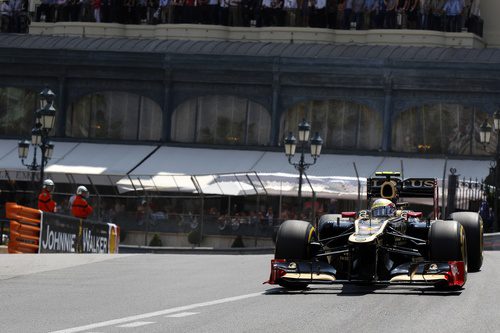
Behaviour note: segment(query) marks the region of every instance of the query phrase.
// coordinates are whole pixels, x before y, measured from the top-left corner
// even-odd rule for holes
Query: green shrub
[[[195,245],[200,244],[202,240],[202,236],[200,231],[198,228],[193,230],[188,234],[188,242],[191,244]]]
[[[238,235],[234,240],[231,246],[233,248],[241,248],[245,247],[243,241],[243,240],[241,235]]]
[[[158,234],[154,234],[154,235],[149,244],[149,246],[154,246],[158,247],[163,246],[162,242]]]

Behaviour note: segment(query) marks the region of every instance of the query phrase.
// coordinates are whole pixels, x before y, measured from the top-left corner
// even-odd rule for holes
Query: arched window
[[[271,120],[269,114],[264,107],[247,99],[230,96],[208,96],[198,97],[185,102],[178,106],[174,112],[172,119],[172,141],[183,142],[192,142],[210,144],[260,145],[268,145],[270,137]]]
[[[392,150],[400,152],[411,152],[440,154],[463,155],[480,155],[491,154],[491,152],[485,151],[483,147],[479,142],[479,128],[481,124],[489,116],[475,107],[465,107],[461,105],[453,104],[436,104],[416,107],[406,110],[398,115],[394,120],[392,134]],[[492,142],[496,137],[492,136]],[[490,146],[496,147],[492,143]]]
[[[311,125],[312,134],[319,132],[324,141],[324,148],[343,149],[372,150],[380,149],[381,143],[383,126],[381,116],[376,112],[363,105],[346,101],[330,100],[326,101],[309,101],[300,103],[291,108],[282,116],[280,130],[280,137],[283,138],[291,131],[297,135],[297,126],[302,119],[306,119]]]
[[[100,138],[120,140],[160,140],[161,136],[162,116],[162,111],[158,104],[148,98],[130,93],[110,91],[111,92],[103,92],[87,95],[71,105],[66,120],[66,134],[68,137],[83,138]]]
[[[26,137],[30,137],[35,118],[34,113],[40,106],[37,104],[38,100],[38,95],[36,92],[25,89],[7,87],[9,88],[0,88],[0,135],[7,136]]]

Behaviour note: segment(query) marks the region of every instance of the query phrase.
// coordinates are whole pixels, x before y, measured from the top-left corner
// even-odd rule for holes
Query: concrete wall
[[[496,48],[500,47],[500,21],[498,17],[500,14],[500,0],[482,0],[480,8],[482,17],[484,21],[483,37],[487,47],[492,47]]]
[[[34,43],[33,48],[17,47],[0,47],[0,75],[3,86],[24,87],[38,91],[45,86],[51,86],[58,97],[58,110],[66,110],[83,95],[101,91],[114,91],[129,92],[150,98],[162,107],[164,117],[162,141],[170,141],[171,116],[176,107],[185,101],[199,96],[216,94],[238,96],[261,104],[272,115],[270,141],[272,146],[278,146],[281,115],[299,102],[311,100],[344,100],[364,105],[380,114],[387,129],[384,133],[381,151],[391,151],[391,123],[399,113],[411,107],[443,103],[473,106],[484,112],[493,113],[500,104],[500,54],[478,49],[458,49],[406,48],[401,56],[394,55],[389,58],[365,57],[356,54],[367,51],[357,46],[345,46],[347,56],[338,56],[321,58],[296,56],[292,57],[263,56],[252,54],[233,54],[225,55],[141,52],[98,51],[59,46],[56,53],[52,48],[39,48],[40,43],[45,42],[52,46],[56,38],[43,38],[31,36],[23,36],[18,38],[32,39],[24,44]],[[57,112],[56,135],[64,138],[66,121],[64,112]],[[88,38],[84,44],[101,43],[103,41]],[[380,54],[386,47],[372,46]],[[456,59],[446,57],[448,53],[457,55]],[[11,36],[3,35],[0,40],[5,39],[10,41]],[[472,38],[478,38],[468,33],[459,33]],[[442,54],[448,60],[439,60]],[[310,47],[323,48],[322,44]],[[74,37],[77,42],[82,39]]]
[[[473,34],[464,32],[458,33],[448,33],[435,31],[413,30],[341,30],[302,28],[271,27],[261,28],[215,26],[205,25],[177,24],[151,25],[126,25],[111,23],[66,22],[47,23],[33,22],[30,27],[30,35],[45,35],[99,37],[155,38],[163,39],[186,40],[246,41],[263,42],[298,43],[344,43],[370,45],[402,45],[428,47],[447,47],[482,48],[486,45],[481,38]]]
[[[474,37],[467,33],[445,33],[430,31],[408,30],[375,30],[363,31],[276,27],[258,28],[231,27],[181,24],[171,25],[125,25],[108,23],[104,24],[76,22],[62,22],[51,24],[33,22],[30,27],[30,34],[100,37],[136,37],[170,39],[254,41],[271,42],[290,42],[305,43],[309,42],[324,43],[350,43],[370,45],[399,45],[422,46],[465,47],[477,48],[488,47],[500,48],[500,21],[497,17],[500,13],[500,0],[482,0],[480,4],[481,16],[484,20],[483,38]]]
[[[162,242],[162,246],[167,247],[193,247],[193,245],[188,242],[186,234],[157,233]],[[218,248],[222,249],[231,247],[236,236],[233,235],[229,236],[219,235],[221,236],[210,236],[206,235],[203,239],[201,246],[206,247]],[[274,247],[274,244],[270,238],[243,237],[243,244],[247,247]],[[140,246],[145,245],[145,233],[128,231],[126,237],[122,243],[124,245],[138,245]],[[149,233],[147,239],[148,246],[155,233]]]

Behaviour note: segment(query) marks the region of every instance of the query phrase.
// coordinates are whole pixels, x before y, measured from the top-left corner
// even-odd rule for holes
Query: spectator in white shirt
[[[219,17],[218,21],[220,25],[228,26],[229,6],[229,0],[218,0],[219,2]]]
[[[316,0],[313,2],[314,6],[312,9],[311,21],[310,23],[311,27],[324,28],[326,28],[326,0]]]
[[[297,6],[297,0],[284,0],[283,10],[285,13],[285,25],[291,27],[292,27],[296,26]]]

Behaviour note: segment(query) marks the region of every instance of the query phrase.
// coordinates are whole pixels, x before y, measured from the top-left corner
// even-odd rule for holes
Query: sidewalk
[[[0,255],[0,280],[8,279],[13,277],[48,271],[98,262],[109,260],[125,256],[129,256],[133,254],[72,254],[32,254],[10,255]]]

